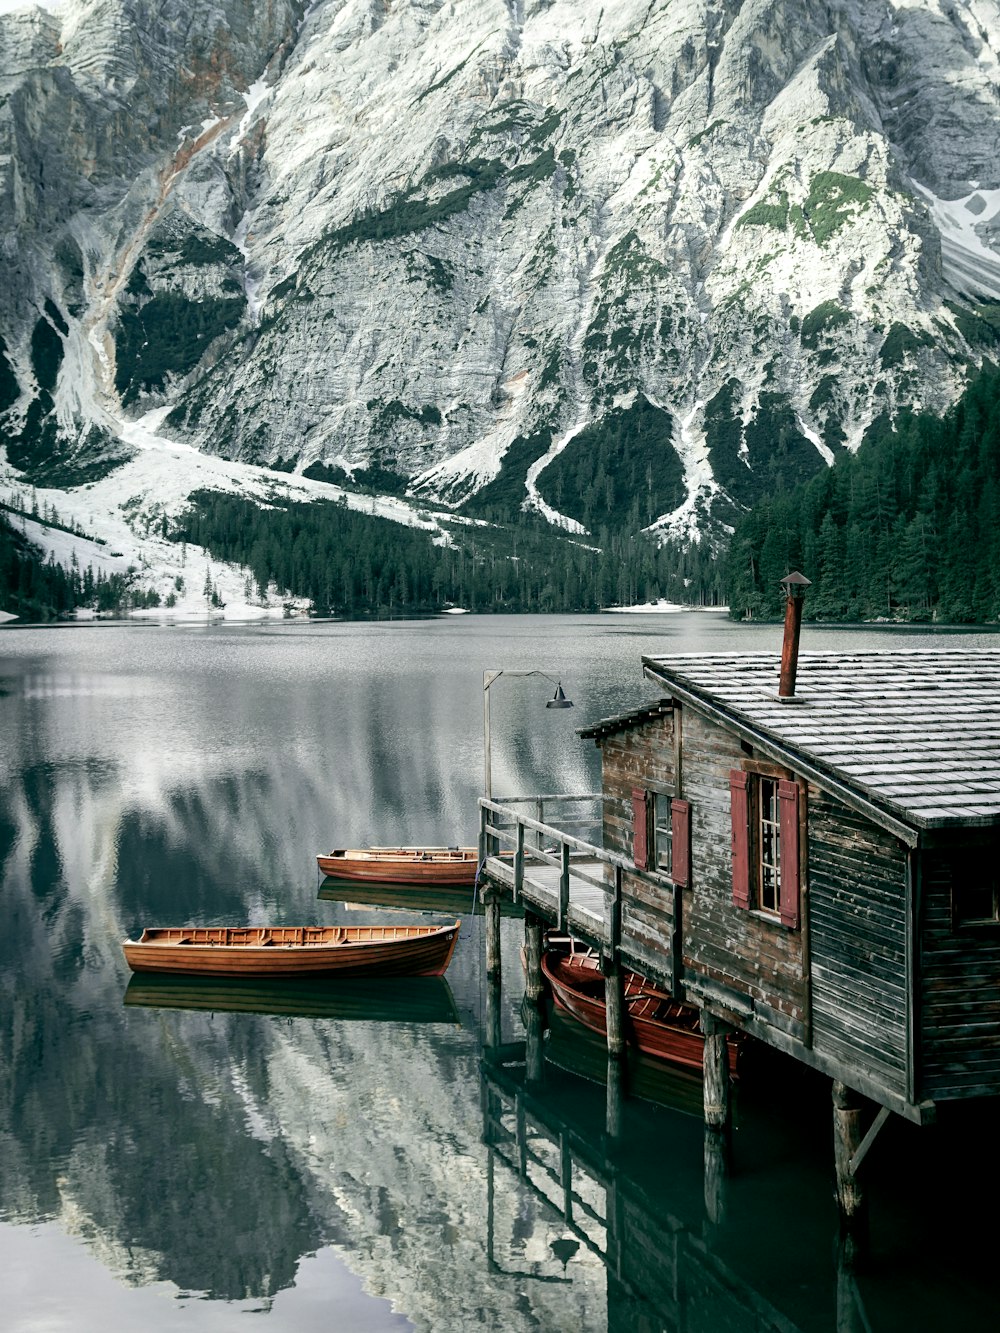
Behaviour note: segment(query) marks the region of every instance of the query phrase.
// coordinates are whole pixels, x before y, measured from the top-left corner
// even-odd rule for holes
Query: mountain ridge
[[[1000,134],[1000,6],[993,0],[868,6],[857,0],[676,0],[669,5],[627,0],[612,11],[583,0],[528,3],[362,0],[278,1],[262,11],[240,0],[220,0],[195,15],[144,0],[70,0],[55,11],[0,15],[0,152],[0,236],[15,265],[0,307],[0,405],[11,477],[66,488],[130,457],[129,421],[151,421],[166,440],[255,465],[348,479],[357,470],[397,476],[413,502],[461,509],[502,479],[505,505],[530,509],[559,528],[592,535],[636,500],[653,538],[719,539],[756,497],[812,474],[899,410],[948,407],[997,339],[1000,190],[994,171]],[[680,476],[637,497],[610,494],[628,456]],[[622,449],[595,460],[613,421]]]

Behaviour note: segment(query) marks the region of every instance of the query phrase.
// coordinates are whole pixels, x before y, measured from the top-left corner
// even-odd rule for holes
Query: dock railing
[[[528,797],[499,800],[480,799],[479,857],[485,879],[510,890],[512,897],[551,923],[561,933],[569,933],[617,962],[621,955],[623,926],[623,876],[655,886],[661,901],[661,910],[671,923],[667,947],[660,959],[644,958],[639,940],[626,939],[626,961],[632,966],[651,965],[663,969],[663,978],[675,989],[680,974],[679,889],[664,875],[637,867],[629,858],[566,831],[566,827],[601,826],[604,797],[595,794]],[[589,801],[599,804],[599,817],[560,817],[560,827],[520,812],[516,807],[531,803],[536,807]]]
[[[520,900],[550,920],[559,932],[568,932],[614,956],[621,941],[622,874],[643,874],[622,856],[566,831],[566,827],[600,826],[600,815],[596,818],[560,817],[561,828],[513,808],[530,802],[543,809],[556,803],[603,801],[597,794],[516,798],[501,800],[480,799],[480,859],[487,877],[510,889],[514,901]]]
[[[614,861],[625,862],[597,844],[569,833],[566,828],[601,827],[603,797],[596,793],[506,798],[502,800],[480,799],[480,859],[487,876],[510,888],[513,899],[538,908],[553,921],[561,933],[574,926],[574,932],[596,945],[614,948],[620,936],[620,872]],[[559,826],[520,811],[517,807],[529,805],[538,813],[560,806]],[[597,816],[563,814],[561,807],[587,804],[598,805]]]

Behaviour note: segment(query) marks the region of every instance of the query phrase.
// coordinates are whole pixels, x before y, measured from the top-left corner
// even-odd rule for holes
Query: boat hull
[[[407,927],[381,926],[338,928],[294,927],[167,929],[156,932],[145,931],[140,941],[128,940],[122,944],[126,960],[132,972],[225,977],[283,977],[440,976],[447,970],[457,941],[460,922],[442,927]]]
[[[365,883],[464,886],[474,886],[479,866],[477,848],[438,849],[404,848],[373,848],[369,849],[338,849],[326,855],[317,856],[318,869],[325,875],[340,880]]]
[[[703,1067],[704,1038],[697,1026],[646,1017],[638,1013],[626,993],[626,1039],[645,1054],[684,1068],[701,1071]],[[606,1007],[603,997],[588,992],[588,984],[593,987],[594,969],[587,969],[562,956],[545,953],[542,959],[542,968],[556,1005],[588,1028],[606,1037]],[[727,1045],[730,1075],[736,1077],[740,1044],[731,1040]],[[641,988],[642,980],[635,974],[627,974],[626,985],[629,978]],[[603,979],[598,975],[597,984],[603,986]]]

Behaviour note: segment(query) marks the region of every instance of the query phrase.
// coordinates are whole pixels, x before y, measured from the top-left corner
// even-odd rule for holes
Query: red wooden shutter
[[[690,802],[675,797],[671,802],[672,844],[672,881],[682,887],[688,887],[690,883]]]
[[[649,848],[648,829],[647,794],[644,789],[632,788],[632,797],[634,839],[633,848],[633,857],[634,863],[638,868],[647,869]]]
[[[778,785],[780,820],[780,916],[783,925],[794,929],[799,927],[800,877],[799,836],[799,788],[796,782],[782,779]]]
[[[733,902],[737,907],[750,908],[749,802],[748,774],[741,770],[730,770],[732,840]]]

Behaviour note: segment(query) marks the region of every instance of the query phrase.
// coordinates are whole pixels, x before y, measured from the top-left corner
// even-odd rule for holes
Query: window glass
[[[969,848],[956,855],[952,865],[953,884],[952,891],[953,917],[955,925],[976,925],[1000,923],[1000,886],[995,854],[988,848]]]
[[[655,870],[665,874],[670,874],[672,870],[672,821],[670,796],[655,792],[654,811],[654,828]]]
[[[761,777],[759,781],[759,908],[764,911],[778,913],[780,905],[780,820],[778,798],[778,783],[776,779]]]

